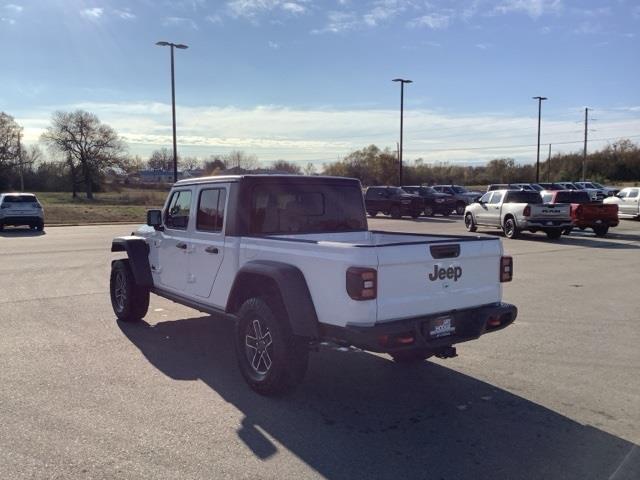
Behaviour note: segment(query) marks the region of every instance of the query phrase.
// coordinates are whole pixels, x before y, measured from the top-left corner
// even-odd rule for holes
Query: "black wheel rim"
[[[122,272],[117,272],[115,276],[114,287],[114,297],[116,305],[119,311],[123,311],[125,307],[126,301],[126,282],[124,276]]]
[[[261,376],[267,375],[272,366],[273,344],[271,334],[267,326],[260,319],[256,318],[247,324],[245,331],[245,352],[247,360],[253,372]]]

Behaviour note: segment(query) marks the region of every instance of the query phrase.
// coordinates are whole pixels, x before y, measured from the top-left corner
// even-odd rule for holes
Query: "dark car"
[[[463,216],[466,206],[472,203],[482,196],[483,192],[469,191],[463,187],[458,185],[435,185],[433,188],[438,192],[452,195],[456,202],[456,213]]]
[[[432,187],[422,186],[403,186],[402,189],[408,193],[422,197],[425,203],[424,208],[424,212],[425,216],[432,216],[435,214],[439,214],[447,216],[455,210],[456,206],[456,202],[452,195],[437,192]]]
[[[370,187],[365,191],[365,204],[367,212],[370,216],[375,216],[379,213],[387,214],[394,218],[399,218],[403,216],[410,216],[414,218],[418,218],[424,209],[424,201],[420,196],[409,194],[399,187],[382,186]]]

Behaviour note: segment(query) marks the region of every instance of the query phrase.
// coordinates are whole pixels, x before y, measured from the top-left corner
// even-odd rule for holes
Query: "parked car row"
[[[409,185],[400,187],[386,186],[377,186],[367,188],[364,194],[367,213],[371,216],[375,216],[381,213],[396,218],[407,216],[417,219],[420,215],[431,216],[438,214],[447,216],[453,213],[462,215],[466,207],[481,196],[481,192],[468,191],[464,187],[457,185],[437,185],[432,187],[416,185]]]
[[[555,182],[551,183],[545,182],[537,183],[521,183],[499,184],[492,184],[488,186],[487,191],[491,191],[501,189],[518,189],[530,191],[545,192],[563,190],[574,190],[587,192],[592,200],[601,200],[609,196],[613,196],[619,192],[619,189],[604,186],[596,182]]]

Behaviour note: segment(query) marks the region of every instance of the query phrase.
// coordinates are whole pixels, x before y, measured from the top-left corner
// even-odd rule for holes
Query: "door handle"
[[[218,248],[217,247],[209,246],[205,248],[205,252],[213,254],[218,254],[219,252]]]
[[[178,242],[176,245],[177,248],[185,250],[187,249],[187,244],[184,242]]]

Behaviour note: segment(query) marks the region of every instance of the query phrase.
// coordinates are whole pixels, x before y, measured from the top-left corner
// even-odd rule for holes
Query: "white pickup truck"
[[[465,226],[470,232],[475,232],[478,226],[490,226],[502,229],[507,238],[517,238],[524,229],[533,233],[544,231],[550,239],[557,239],[561,237],[562,233],[572,227],[572,222],[569,204],[544,204],[540,194],[534,191],[503,189],[486,192],[480,199],[466,207],[464,216]]]
[[[316,176],[248,175],[199,178],[175,183],[162,210],[148,210],[147,223],[131,236],[114,238],[111,251],[126,252],[127,258],[113,261],[110,281],[112,306],[119,321],[138,321],[147,313],[150,292],[215,316],[231,317],[236,323],[235,343],[240,370],[251,387],[261,394],[277,394],[297,385],[305,373],[309,351],[324,342],[388,353],[398,362],[422,361],[432,355],[444,358],[456,356],[454,345],[503,328],[515,321],[518,309],[501,301],[503,282],[512,280],[512,258],[504,256],[500,239],[487,237],[430,235],[369,231],[359,180]]]

